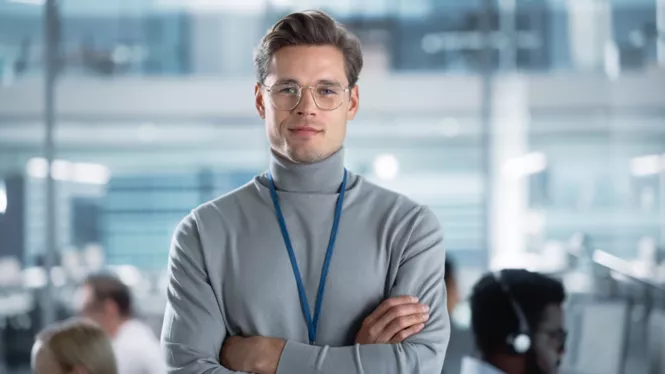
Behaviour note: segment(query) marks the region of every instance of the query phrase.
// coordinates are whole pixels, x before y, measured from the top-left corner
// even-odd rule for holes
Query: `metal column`
[[[657,54],[658,64],[663,67],[665,67],[665,0],[656,0],[656,32]]]
[[[493,71],[491,37],[491,26],[492,0],[483,0],[482,4],[480,22],[480,31],[482,35],[481,72],[482,86],[481,119],[482,139],[481,143],[482,161],[482,166],[481,171],[484,176],[484,220],[482,225],[484,234],[485,263],[481,264],[485,269],[489,268],[491,256],[493,252],[492,229],[492,218],[493,204],[492,197],[494,173],[492,169],[492,109]]]
[[[55,321],[55,307],[51,275],[51,271],[55,264],[57,249],[56,221],[56,186],[53,176],[53,164],[55,153],[54,135],[55,123],[55,89],[56,77],[60,68],[59,49],[59,20],[57,0],[46,0],[44,8],[44,54],[45,58],[44,113],[45,130],[44,149],[44,156],[47,162],[46,195],[46,215],[45,219],[46,237],[44,263],[47,281],[45,289],[41,297],[42,325],[45,326]]]
[[[665,252],[665,153],[660,155],[659,161],[660,163],[659,184],[659,211],[660,223],[659,221],[660,229],[660,250]]]
[[[500,66],[505,71],[512,71],[516,69],[517,65],[517,28],[516,21],[517,15],[516,4],[516,0],[500,0],[498,4],[500,12],[499,23],[501,39],[499,55],[500,57]]]

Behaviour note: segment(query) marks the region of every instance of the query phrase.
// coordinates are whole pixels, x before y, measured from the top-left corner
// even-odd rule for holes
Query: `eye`
[[[323,87],[319,89],[319,94],[326,96],[329,95],[337,95],[339,90],[337,88],[333,87]]]
[[[277,90],[281,94],[285,94],[290,95],[297,94],[297,90],[295,87],[291,86],[287,86],[285,87],[281,87]]]

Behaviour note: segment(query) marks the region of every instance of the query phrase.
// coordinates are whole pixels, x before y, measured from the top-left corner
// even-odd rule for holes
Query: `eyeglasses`
[[[313,99],[317,107],[322,110],[331,111],[340,107],[344,101],[345,93],[349,91],[349,87],[344,88],[340,83],[320,83],[313,86],[300,86],[295,83],[279,83],[265,88],[269,94],[271,101],[276,108],[281,110],[290,111],[296,108],[299,104],[302,98],[302,90],[309,87]]]

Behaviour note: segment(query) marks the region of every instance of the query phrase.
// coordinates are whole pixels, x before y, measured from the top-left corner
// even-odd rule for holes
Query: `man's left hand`
[[[280,339],[263,337],[258,336],[246,338],[235,336],[226,339],[223,345],[220,357],[221,364],[229,370],[261,374],[276,374],[279,361],[286,342]]]

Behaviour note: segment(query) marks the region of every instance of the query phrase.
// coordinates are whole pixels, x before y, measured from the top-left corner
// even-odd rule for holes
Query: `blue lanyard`
[[[269,173],[270,189],[273,202],[280,228],[293,270],[298,290],[301,306],[307,325],[310,344],[315,344],[317,333],[317,329],[325,288],[325,284],[329,268],[341,216],[347,180],[347,171],[345,169],[336,206],[333,223],[320,279],[315,306],[314,318],[312,319],[304,285],[300,273],[291,241],[289,235],[281,208],[272,174]]]

